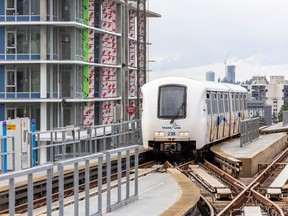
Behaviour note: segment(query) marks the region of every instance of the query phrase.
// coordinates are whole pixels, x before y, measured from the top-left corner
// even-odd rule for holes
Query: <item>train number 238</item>
[[[168,136],[176,136],[176,132],[168,132]]]

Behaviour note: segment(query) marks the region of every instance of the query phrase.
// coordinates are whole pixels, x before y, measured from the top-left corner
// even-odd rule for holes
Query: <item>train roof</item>
[[[192,85],[196,88],[199,89],[213,91],[224,91],[243,92],[243,93],[247,92],[247,89],[239,85],[224,83],[220,83],[205,81],[200,81],[182,77],[163,77],[165,78],[160,78],[149,82],[142,86],[145,88],[146,86],[148,87],[154,85],[158,86],[160,85],[171,84],[175,84]]]

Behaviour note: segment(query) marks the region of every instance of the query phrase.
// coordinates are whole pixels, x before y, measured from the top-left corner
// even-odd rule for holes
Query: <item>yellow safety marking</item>
[[[6,128],[8,129],[6,130],[16,130],[16,124],[7,124]]]
[[[192,183],[192,181],[179,171],[176,169],[168,169],[169,174],[175,179],[179,186],[179,197],[178,199],[172,206],[161,213],[161,216],[177,216],[188,215],[187,213],[190,211],[191,207],[195,206],[198,201],[199,201],[200,197],[200,191],[197,187],[197,186]]]

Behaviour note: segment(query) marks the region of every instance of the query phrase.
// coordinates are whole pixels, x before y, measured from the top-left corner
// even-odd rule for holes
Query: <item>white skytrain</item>
[[[246,101],[247,95],[247,90],[241,86],[232,84],[209,82],[203,82],[181,77],[169,77],[152,81],[142,86],[143,100],[142,125],[143,144],[145,148],[152,148],[156,151],[180,156],[195,157],[196,152],[208,144],[239,134],[240,128],[240,120],[244,120],[247,115]]]

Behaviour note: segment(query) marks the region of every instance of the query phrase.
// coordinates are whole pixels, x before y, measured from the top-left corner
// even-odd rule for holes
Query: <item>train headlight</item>
[[[164,132],[160,131],[161,132],[157,131],[153,133],[155,134],[153,135],[158,136],[164,136],[166,134]]]
[[[189,136],[189,132],[179,132],[179,136],[187,136],[185,137]]]

